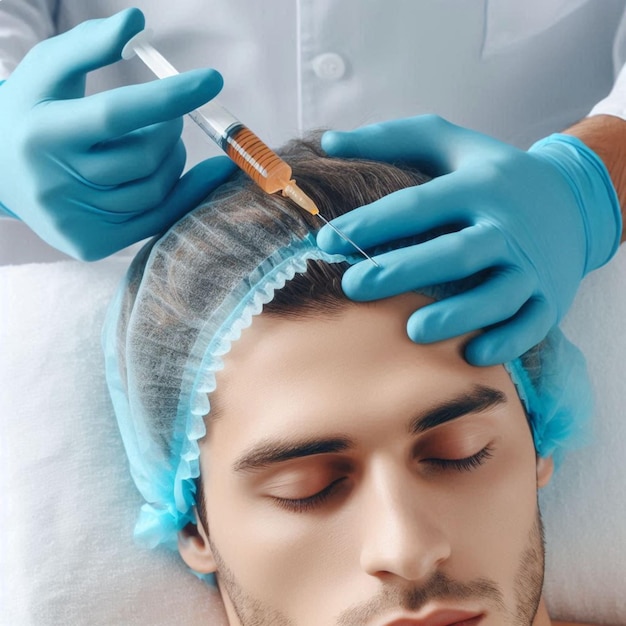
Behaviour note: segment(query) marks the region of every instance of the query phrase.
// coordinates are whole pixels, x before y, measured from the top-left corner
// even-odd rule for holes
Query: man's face
[[[287,320],[261,315],[233,346],[218,377],[215,410],[200,451],[208,530],[180,542],[181,555],[193,569],[216,571],[231,624],[394,626],[465,624],[491,626],[531,624],[540,598],[543,575],[543,549],[536,490],[549,479],[551,464],[537,461],[527,420],[513,384],[503,367],[475,368],[462,359],[463,338],[430,345],[416,345],[407,338],[405,325],[410,314],[428,300],[413,293],[372,303],[347,306],[334,317]],[[425,622],[400,621],[428,617]]]

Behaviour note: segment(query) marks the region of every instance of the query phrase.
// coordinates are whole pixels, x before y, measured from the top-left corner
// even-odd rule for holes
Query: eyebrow
[[[471,413],[480,413],[507,402],[506,394],[497,389],[482,385],[475,385],[470,392],[463,393],[439,405],[412,419],[409,424],[408,430],[409,434],[418,434],[445,423]]]
[[[310,438],[302,440],[276,440],[261,442],[238,458],[232,466],[234,472],[254,472],[288,460],[315,455],[343,452],[356,446],[354,441],[347,437],[339,436],[330,438]],[[475,385],[470,392],[466,392],[425,411],[410,420],[407,430],[409,434],[419,434],[445,423],[472,413],[479,413],[506,402],[506,395],[498,389],[482,385]]]
[[[351,439],[343,437],[334,437],[336,438],[320,439],[316,438],[297,442],[283,441],[275,441],[262,443],[243,455],[234,464],[232,469],[236,472],[249,472],[261,469],[274,464],[297,458],[315,455],[341,452],[354,447],[354,443]]]

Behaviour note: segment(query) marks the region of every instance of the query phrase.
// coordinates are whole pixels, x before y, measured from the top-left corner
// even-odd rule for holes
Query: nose
[[[361,568],[369,574],[381,578],[399,577],[412,582],[426,582],[451,555],[451,545],[445,529],[445,521],[428,502],[427,491],[418,487],[416,478],[405,469],[404,474],[396,469],[379,470],[371,479],[370,487],[364,490],[364,508],[362,518]]]

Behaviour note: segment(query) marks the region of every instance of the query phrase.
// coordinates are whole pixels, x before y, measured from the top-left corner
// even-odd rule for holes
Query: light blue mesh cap
[[[209,394],[215,390],[215,373],[223,367],[222,357],[285,282],[307,269],[308,259],[353,263],[361,257],[329,256],[316,247],[312,228],[281,201],[268,198],[242,213],[241,185],[227,186],[207,204],[183,218],[161,238],[148,244],[133,262],[108,313],[103,334],[108,385],[135,484],[145,500],[135,531],[136,541],[148,547],[164,544],[176,550],[178,531],[194,520],[196,481],[200,473],[198,441],[206,434],[205,418],[210,412]],[[566,446],[582,442],[591,408],[591,392],[582,355],[556,328],[544,341],[519,359],[505,365],[528,412],[537,452],[542,456],[559,455]],[[425,295],[438,299],[468,289],[468,280],[419,290]]]

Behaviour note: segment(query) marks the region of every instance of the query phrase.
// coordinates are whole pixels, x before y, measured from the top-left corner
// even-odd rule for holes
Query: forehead
[[[314,436],[358,428],[361,433],[380,422],[381,414],[409,418],[418,411],[447,400],[455,393],[465,392],[479,384],[499,388],[511,399],[518,399],[514,387],[504,367],[478,368],[466,363],[461,354],[468,336],[428,345],[414,344],[406,335],[406,322],[411,313],[430,301],[417,293],[404,295],[369,303],[349,304],[338,313],[291,319],[260,315],[242,335],[224,359],[224,369],[218,373],[216,394],[211,397],[211,405],[217,409],[218,422],[228,421],[235,431],[250,438],[288,433]]]

